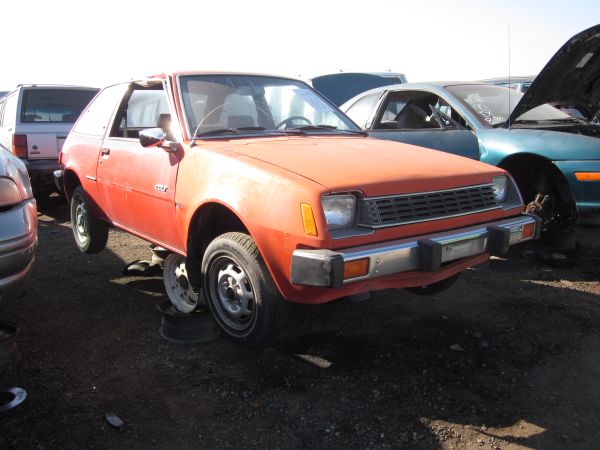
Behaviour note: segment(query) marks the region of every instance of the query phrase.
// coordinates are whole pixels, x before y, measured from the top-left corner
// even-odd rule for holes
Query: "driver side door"
[[[142,86],[132,83],[115,116],[109,132],[102,145],[99,157],[97,176],[98,189],[107,213],[115,225],[168,247],[179,249],[181,245],[177,238],[175,215],[175,188],[178,166],[182,150],[172,152],[159,147],[143,147],[139,140],[139,132],[144,129],[159,127],[171,121],[165,120],[170,114],[168,99],[161,83],[150,86]]]

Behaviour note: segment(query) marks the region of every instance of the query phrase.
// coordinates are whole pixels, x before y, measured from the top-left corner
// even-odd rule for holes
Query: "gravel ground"
[[[507,258],[493,258],[489,266],[466,271],[451,290],[430,298],[401,291],[385,290],[360,303],[339,301],[317,306],[291,305],[287,330],[272,345],[261,349],[243,349],[222,338],[208,344],[185,345],[168,342],[159,336],[161,315],[156,306],[166,300],[161,276],[137,277],[122,273],[127,262],[150,258],[148,243],[122,232],[111,231],[108,248],[98,255],[81,255],[73,242],[66,205],[51,201],[40,216],[38,259],[25,296],[0,306],[0,317],[20,323],[19,347],[22,361],[0,375],[0,386],[21,386],[29,396],[19,408],[0,418],[0,448],[4,449],[303,448],[548,449],[598,449],[600,437],[600,268],[600,228],[576,227],[579,252],[562,260],[538,257],[542,246],[514,248]],[[109,425],[104,417],[111,412],[125,423],[121,431]],[[296,355],[310,355],[309,361]]]

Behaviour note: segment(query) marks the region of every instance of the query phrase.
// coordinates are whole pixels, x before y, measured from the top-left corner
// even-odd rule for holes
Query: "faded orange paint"
[[[341,249],[445,231],[515,216],[520,213],[520,208],[501,209],[444,219],[378,229],[369,235],[332,240],[321,206],[321,196],[335,192],[359,191],[370,197],[442,190],[490,183],[494,176],[508,174],[499,168],[450,154],[399,143],[358,136],[295,136],[200,140],[193,146],[188,132],[182,125],[183,110],[180,102],[176,74],[156,76],[165,79],[174,123],[179,123],[183,140],[178,151],[170,154],[157,147],[136,149],[136,163],[124,161],[121,170],[127,170],[117,178],[117,165],[107,166],[99,150],[105,146],[118,147],[123,139],[108,138],[101,141],[70,135],[62,156],[64,169],[77,175],[89,196],[97,214],[116,226],[186,256],[189,229],[194,215],[204,204],[217,203],[226,207],[238,217],[255,241],[280,292],[288,300],[309,303],[320,303],[344,296],[378,289],[423,286],[439,281],[487,259],[487,254],[465,258],[447,265],[437,272],[409,272],[352,283],[334,289],[295,285],[290,282],[291,255],[295,249]],[[317,231],[317,236],[306,235],[300,204],[312,205]],[[148,193],[159,178],[166,188],[164,201],[151,203]],[[93,181],[85,176],[91,174],[98,179]]]

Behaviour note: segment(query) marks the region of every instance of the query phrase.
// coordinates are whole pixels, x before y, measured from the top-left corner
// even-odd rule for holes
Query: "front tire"
[[[71,223],[76,244],[80,251],[87,254],[97,253],[103,250],[106,246],[108,238],[108,224],[94,217],[92,213],[84,191],[82,187],[78,186],[72,193],[70,205]]]
[[[249,235],[238,232],[230,232],[222,235],[213,240],[207,248],[202,263],[203,289],[207,304],[215,320],[228,337],[237,343],[248,346],[256,346],[266,343],[276,336],[284,320],[285,302],[276,287],[254,241]]]

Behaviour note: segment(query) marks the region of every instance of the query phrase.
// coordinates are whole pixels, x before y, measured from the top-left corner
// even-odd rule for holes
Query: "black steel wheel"
[[[89,254],[99,252],[105,248],[108,238],[108,224],[94,217],[92,213],[85,193],[82,187],[78,186],[73,192],[70,203],[71,223],[75,240],[78,247],[81,252]]]
[[[237,343],[248,346],[254,346],[264,344],[275,337],[284,320],[285,302],[274,284],[254,241],[249,235],[238,232],[230,232],[217,237],[209,244],[204,255],[202,265],[203,289],[207,304],[214,318],[226,335]]]

